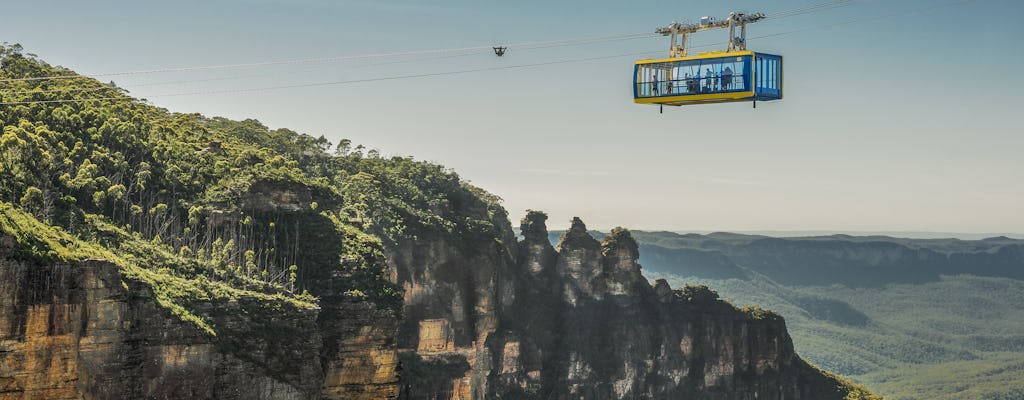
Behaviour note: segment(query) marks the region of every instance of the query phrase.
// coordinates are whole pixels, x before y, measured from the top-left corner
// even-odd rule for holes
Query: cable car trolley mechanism
[[[762,13],[745,14],[733,12],[725,21],[703,16],[699,23],[673,23],[666,27],[658,29],[657,33],[670,37],[669,58],[637,60],[634,67],[634,102],[638,104],[651,104],[675,106],[729,102],[751,101],[756,109],[756,101],[780,100],[783,96],[783,72],[781,56],[755,52],[746,49],[746,25],[766,18]],[[696,32],[716,28],[729,28],[729,40],[726,50],[701,53],[693,56],[688,55],[688,35]],[[738,27],[739,35],[735,35]]]

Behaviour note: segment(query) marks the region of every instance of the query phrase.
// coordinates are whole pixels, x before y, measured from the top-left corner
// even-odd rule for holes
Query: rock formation
[[[782,317],[759,309],[741,311],[718,299],[714,292],[704,287],[673,290],[661,279],[652,286],[641,274],[637,244],[626,230],[616,229],[600,243],[588,234],[582,221],[576,218],[556,250],[550,245],[543,213],[530,212],[521,225],[522,238],[514,249],[497,245],[463,254],[457,248],[428,241],[405,243],[391,261],[406,289],[406,315],[398,336],[403,363],[402,398],[414,399],[536,398],[541,399],[665,399],[670,398],[729,399],[842,399],[845,395],[836,382],[796,356]],[[418,258],[414,254],[445,255]],[[453,271],[454,264],[465,267]]]
[[[673,290],[662,280],[652,285],[642,276],[637,245],[627,230],[616,229],[600,243],[589,235],[583,222],[576,218],[557,249],[549,243],[544,214],[531,211],[522,222],[523,239],[517,241],[503,211],[490,210],[494,230],[460,237],[439,233],[385,246],[394,281],[405,287],[402,319],[370,303],[329,291],[330,281],[321,286],[319,308],[302,310],[254,299],[209,304],[201,313],[219,328],[215,338],[175,316],[156,301],[147,283],[125,276],[116,265],[100,260],[45,265],[16,256],[7,237],[0,248],[0,399],[214,398],[219,399],[439,399],[531,398],[542,399],[842,399],[848,389],[797,357],[781,317],[761,310],[738,310],[704,287]]]

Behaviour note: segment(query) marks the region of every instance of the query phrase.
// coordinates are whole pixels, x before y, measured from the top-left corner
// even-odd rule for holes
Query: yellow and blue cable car
[[[783,73],[781,56],[749,51],[713,52],[687,57],[636,61],[634,71],[634,102],[640,104],[660,104],[674,106],[743,101],[764,101],[777,100],[783,97]]]
[[[666,28],[659,29],[659,33],[672,36],[672,44],[669,58],[640,60],[635,61],[633,79],[634,102],[638,104],[651,104],[675,106],[746,101],[757,102],[783,99],[783,57],[776,55],[745,50],[745,25],[763,18],[763,14],[742,14],[732,13],[726,21],[718,22],[706,17],[702,19],[700,24],[684,24],[674,23]],[[695,56],[686,56],[686,34],[716,27],[730,27],[730,39],[728,49],[724,51],[702,53]],[[735,27],[741,27],[741,36],[734,35]]]

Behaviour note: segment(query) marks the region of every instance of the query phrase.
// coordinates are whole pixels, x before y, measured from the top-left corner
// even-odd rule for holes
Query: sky
[[[188,0],[184,1],[18,1],[5,5],[0,41],[23,44],[25,51],[87,75],[173,68],[373,55],[365,58],[254,67],[98,76],[169,110],[240,119],[255,118],[274,129],[283,127],[336,141],[344,137],[382,153],[442,163],[467,180],[501,197],[515,222],[529,209],[547,211],[552,229],[562,229],[576,215],[591,227],[684,231],[764,231],[1024,233],[1024,143],[1019,120],[1024,27],[1018,22],[1024,3],[1011,0],[853,0],[815,13],[761,21],[748,27],[748,49],[785,56],[785,99],[775,102],[720,104],[664,109],[632,103],[631,77],[634,59],[666,57],[669,40],[659,36],[542,47],[531,43],[649,33],[670,23],[737,11],[776,13],[827,1],[496,1]],[[695,34],[690,44],[701,51],[724,48],[725,29]],[[484,46],[509,45],[501,59]],[[251,89],[310,84],[288,89]],[[418,55],[380,55],[423,51]]]

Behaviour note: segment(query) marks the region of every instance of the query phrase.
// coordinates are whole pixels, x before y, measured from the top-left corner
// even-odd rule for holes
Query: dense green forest
[[[975,241],[907,239],[845,236],[781,239],[735,234],[685,235],[663,232],[633,232],[641,247],[641,262],[648,279],[665,278],[673,285],[706,284],[736,305],[756,304],[785,316],[797,352],[821,367],[855,379],[889,399],[1020,399],[1024,395],[1024,281],[1011,277],[1019,274],[1024,262],[1005,254],[1019,254],[1024,241],[1002,238]],[[934,259],[950,261],[937,267],[952,275],[929,273],[913,277],[911,273],[924,267],[917,261]],[[970,261],[951,271],[960,259]],[[871,275],[846,279],[847,274]],[[805,273],[804,268],[819,270],[816,274]],[[828,277],[829,282],[807,282]],[[782,268],[788,262],[792,269]]]
[[[270,129],[255,120],[238,121],[170,112],[133,98],[112,82],[104,83],[46,63],[23,51],[19,45],[0,46],[0,177],[0,229],[17,240],[18,250],[41,261],[68,261],[98,257],[114,261],[130,275],[153,284],[159,302],[214,335],[218,328],[190,311],[195,304],[249,296],[276,301],[277,306],[311,307],[319,296],[337,294],[364,298],[399,312],[401,291],[386,278],[383,243],[431,232],[443,232],[468,239],[494,237],[492,223],[467,217],[469,209],[503,213],[496,197],[464,183],[455,173],[441,166],[404,157],[381,158],[378,153],[343,140],[338,143],[284,129]]]

